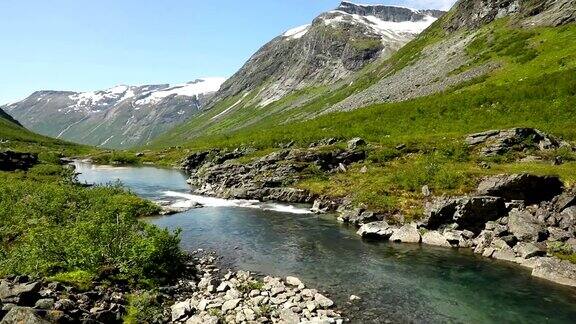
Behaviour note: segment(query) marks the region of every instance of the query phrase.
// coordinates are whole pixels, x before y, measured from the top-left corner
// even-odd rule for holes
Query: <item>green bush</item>
[[[165,281],[182,269],[183,256],[178,246],[179,242],[178,233],[172,233],[141,221],[137,218],[158,213],[158,206],[125,191],[120,186],[108,186],[87,188],[65,181],[63,177],[57,174],[55,166],[39,166],[29,173],[0,173],[0,249],[0,275],[13,274],[25,274],[47,276],[63,273],[76,274],[87,273],[101,279],[124,280],[134,283],[153,283]]]
[[[139,293],[129,296],[129,302],[126,315],[124,318],[124,323],[129,324],[141,324],[156,323],[163,318],[163,307],[158,294],[148,291],[144,291]]]

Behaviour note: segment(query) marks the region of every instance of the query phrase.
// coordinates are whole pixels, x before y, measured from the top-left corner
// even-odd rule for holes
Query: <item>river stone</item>
[[[296,324],[300,323],[300,319],[298,315],[291,310],[289,309],[282,309],[280,312],[280,316],[279,314],[280,319],[279,323],[286,324]]]
[[[519,242],[514,248],[514,249],[519,256],[525,259],[526,259],[538,256],[545,255],[545,251],[537,245],[533,243],[529,242]]]
[[[533,269],[532,274],[533,276],[542,278],[561,284],[576,287],[576,265],[566,260],[559,260],[555,258],[540,258],[539,262]]]
[[[332,300],[326,297],[319,293],[316,293],[314,297],[315,302],[321,307],[325,308],[333,306],[334,304]]]
[[[362,225],[357,232],[360,236],[365,237],[374,237],[378,238],[387,239],[394,233],[394,229],[385,221],[377,221]]]
[[[190,304],[188,301],[183,301],[175,304],[171,306],[171,313],[172,321],[178,321],[184,319],[187,315],[191,313],[191,309]]]
[[[506,208],[504,200],[502,198],[489,196],[479,196],[477,197],[471,197],[460,199],[453,216],[453,220],[458,224],[460,229],[466,229],[478,233],[483,229],[484,225],[487,221],[493,221],[505,215],[506,213]]]
[[[414,224],[406,224],[398,229],[394,230],[392,234],[389,239],[390,241],[408,243],[419,243],[421,239],[420,233]]]
[[[289,285],[299,287],[299,286],[303,286],[303,284],[299,278],[291,276],[287,276],[285,282]]]
[[[428,231],[423,234],[422,239],[422,243],[424,244],[440,246],[447,247],[451,247],[450,243],[448,242],[444,236],[437,231]]]
[[[224,314],[230,310],[232,310],[236,308],[242,299],[238,298],[236,299],[229,300],[223,303],[222,308],[222,313],[224,313]]]
[[[0,322],[0,324],[49,324],[50,322],[42,318],[38,315],[34,309],[25,307],[14,306],[16,307],[11,308],[8,312]]]

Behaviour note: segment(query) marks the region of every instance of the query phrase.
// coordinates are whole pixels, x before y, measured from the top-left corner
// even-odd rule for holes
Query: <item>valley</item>
[[[266,42],[229,78],[204,78],[176,85],[118,86],[104,90],[85,92],[41,90],[21,101],[0,106],[0,279],[0,323],[82,322],[119,323],[423,323],[572,322],[576,312],[576,86],[576,3],[572,0],[458,1],[448,10],[414,9],[394,5],[341,3],[300,26],[290,28]]]

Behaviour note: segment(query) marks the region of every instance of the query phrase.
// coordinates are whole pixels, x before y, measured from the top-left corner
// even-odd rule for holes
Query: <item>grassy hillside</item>
[[[189,125],[179,127],[155,144],[156,148],[177,144],[190,149],[221,147],[253,146],[260,148],[276,147],[280,143],[292,141],[305,145],[310,142],[327,137],[348,138],[360,135],[370,141],[385,145],[392,145],[400,143],[433,143],[446,137],[460,139],[465,134],[488,129],[521,126],[535,127],[569,139],[576,139],[576,131],[572,126],[576,124],[575,104],[576,74],[576,25],[570,25],[559,28],[516,29],[508,26],[506,20],[501,20],[479,31],[474,42],[468,47],[468,53],[473,59],[469,68],[489,60],[497,61],[503,66],[495,72],[439,94],[403,102],[378,104],[351,112],[332,113],[313,119],[300,122],[283,123],[293,115],[338,101],[347,94],[342,90],[317,99],[309,105],[258,121],[250,127],[232,130],[236,119],[215,123],[203,132],[199,130],[202,120],[192,120]],[[415,57],[414,49],[422,46],[417,42],[391,59],[396,62],[404,62],[407,57]],[[196,136],[193,140],[181,141],[188,136]],[[288,102],[295,98],[289,97],[282,100]],[[245,111],[249,115],[258,113],[253,111]],[[320,90],[308,89],[309,94]],[[218,113],[209,111],[209,115]],[[359,91],[355,88],[349,91]]]
[[[0,115],[0,148],[5,150],[6,149],[25,152],[34,152],[39,153],[48,151],[61,153],[68,156],[75,155],[81,155],[95,152],[96,150],[89,147],[59,140],[37,134],[30,131],[15,123],[15,121],[10,117]]]

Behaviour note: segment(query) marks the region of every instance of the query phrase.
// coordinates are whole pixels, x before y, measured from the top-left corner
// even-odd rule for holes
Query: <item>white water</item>
[[[257,200],[227,199],[217,198],[185,193],[173,191],[164,191],[163,193],[165,197],[170,197],[183,198],[172,203],[170,207],[181,208],[191,208],[196,204],[200,204],[207,207],[232,207],[249,208],[274,211],[298,214],[309,214],[312,212],[307,209],[294,206],[267,202],[261,202]]]

